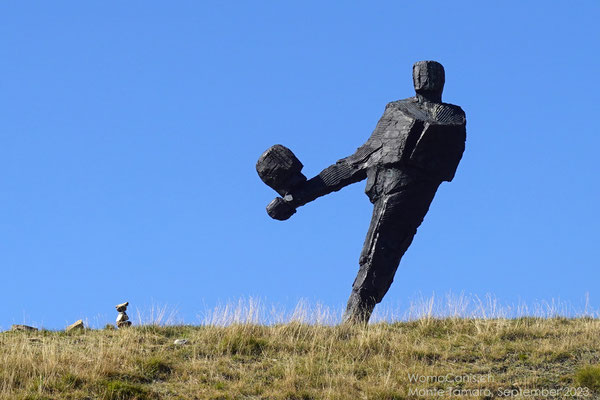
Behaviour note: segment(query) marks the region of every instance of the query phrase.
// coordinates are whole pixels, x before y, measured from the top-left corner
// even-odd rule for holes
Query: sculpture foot
[[[376,301],[374,297],[369,295],[361,295],[353,290],[348,301],[347,307],[343,317],[343,324],[360,324],[364,325],[368,324],[370,318],[376,304]]]

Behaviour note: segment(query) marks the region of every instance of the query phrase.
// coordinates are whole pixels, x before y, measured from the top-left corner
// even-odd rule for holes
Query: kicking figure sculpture
[[[267,206],[267,212],[274,219],[285,220],[295,213],[297,208],[320,197],[366,178],[367,182],[365,191],[374,206],[371,222],[359,261],[360,268],[354,283],[344,316],[344,322],[368,322],[375,305],[380,302],[390,287],[401,259],[411,243],[441,182],[453,179],[465,147],[466,133],[466,117],[461,107],[441,102],[445,76],[443,65],[434,61],[420,61],[413,65],[413,81],[417,96],[389,103],[369,139],[352,155],[340,160],[309,180],[301,173],[302,164],[290,150],[280,145],[275,145],[263,153],[257,163],[257,171],[262,180],[282,196],[275,199]]]

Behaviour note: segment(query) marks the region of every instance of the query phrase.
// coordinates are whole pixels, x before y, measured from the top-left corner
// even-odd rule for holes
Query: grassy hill
[[[424,318],[410,322],[372,324],[366,327],[328,326],[291,323],[277,325],[235,324],[228,326],[139,326],[121,330],[107,329],[69,333],[53,331],[0,333],[0,399],[337,399],[394,399],[577,398],[600,399],[600,320],[591,318],[529,318],[507,319]],[[188,339],[187,345],[174,345],[174,339]]]

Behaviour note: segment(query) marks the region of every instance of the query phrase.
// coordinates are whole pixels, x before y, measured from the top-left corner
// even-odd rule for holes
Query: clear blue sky
[[[588,292],[593,307],[600,307],[598,122],[600,4],[596,1],[555,3],[541,2],[319,2],[245,2],[157,1],[97,2],[55,1],[32,4],[7,0],[0,5],[0,263],[0,328],[24,322],[57,329],[81,317],[100,324],[115,321],[114,305],[126,299],[143,311],[153,304],[169,304],[188,323],[199,323],[197,315],[221,302],[251,295],[292,308],[301,297],[342,310],[350,291],[372,210],[362,182],[309,204],[285,223],[269,219],[264,208],[275,194],[259,180],[254,168],[258,155],[277,142],[292,148],[310,176],[353,151],[367,139],[388,102],[412,96],[411,66],[416,60],[435,59],[446,67],[445,101],[459,105],[467,112],[467,148],[454,182],[442,185],[382,304],[403,307],[418,294],[457,292],[494,295],[505,302],[558,298],[580,305]]]

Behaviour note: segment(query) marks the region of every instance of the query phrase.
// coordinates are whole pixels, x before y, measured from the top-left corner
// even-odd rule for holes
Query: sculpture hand
[[[292,204],[291,202],[284,199],[285,198],[278,197],[271,201],[268,205],[266,209],[269,216],[274,219],[279,220],[286,220],[290,218],[296,212],[296,208]]]

